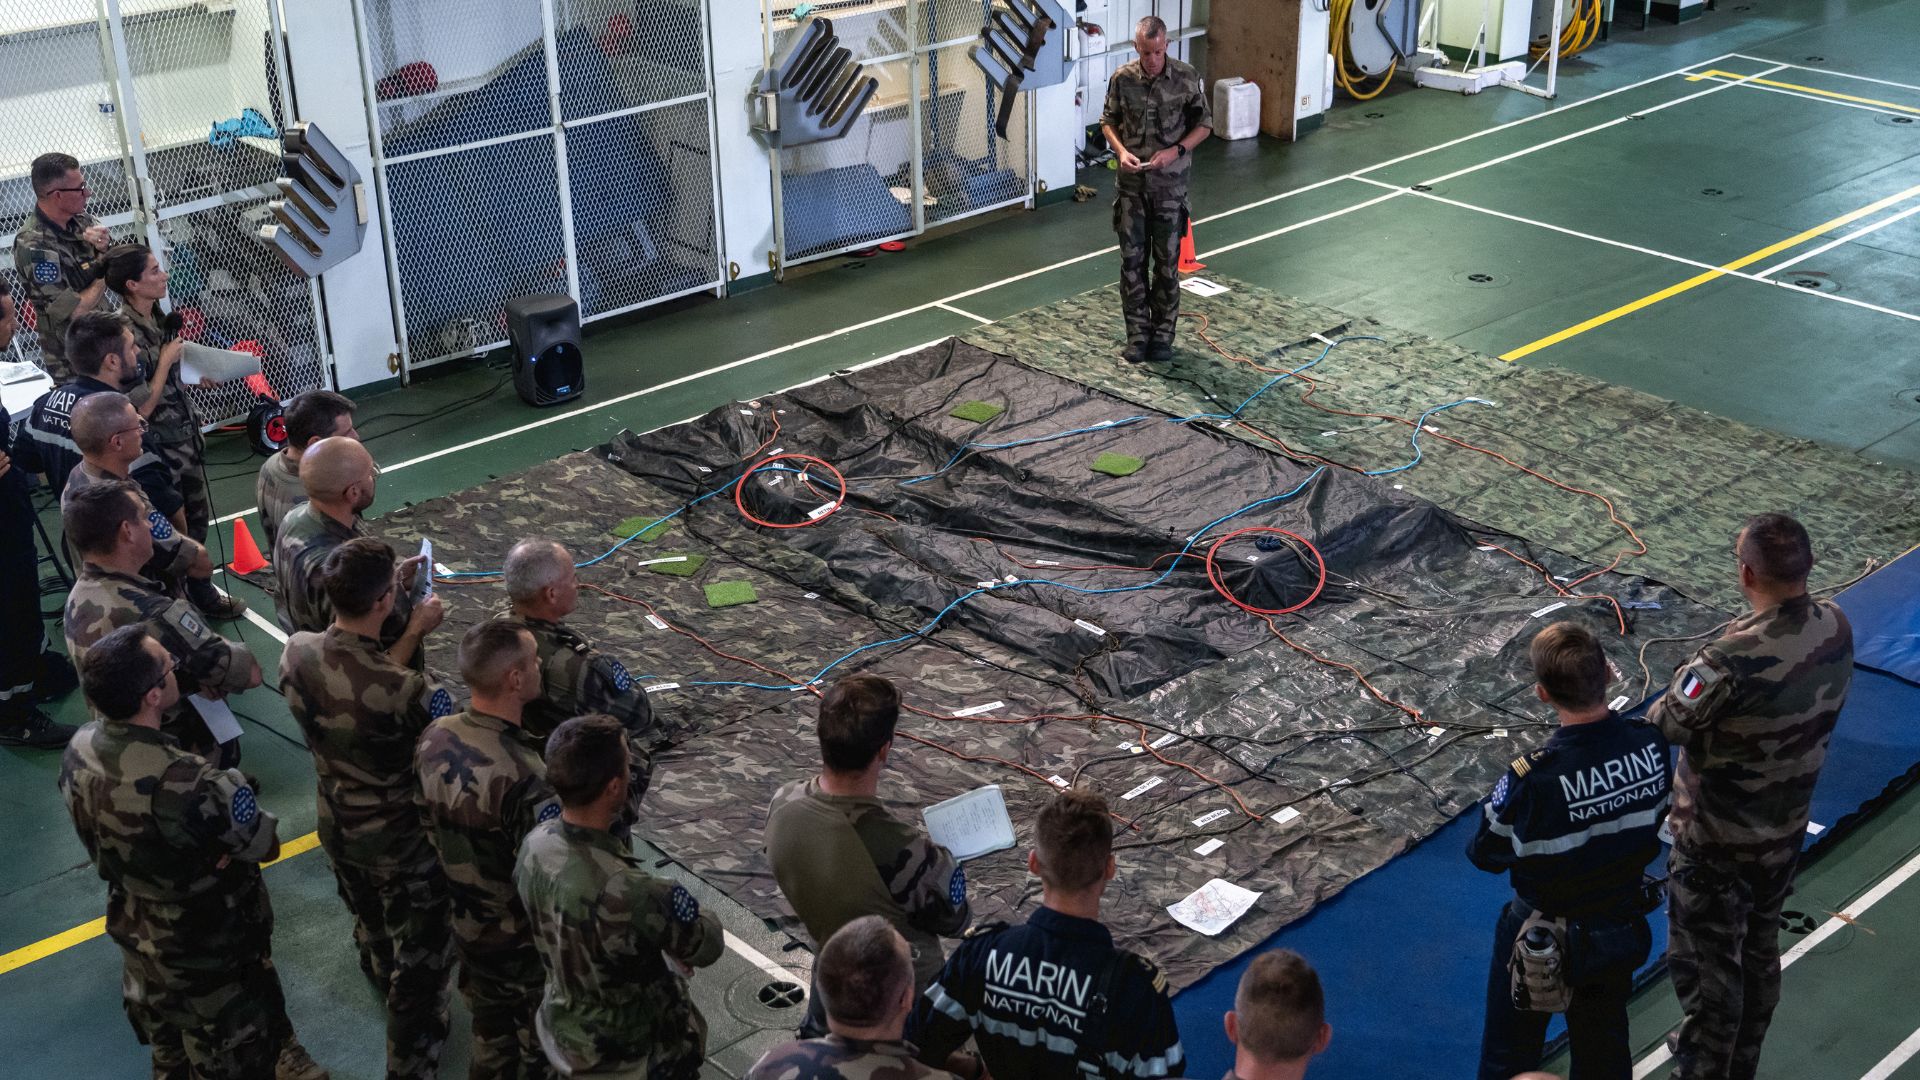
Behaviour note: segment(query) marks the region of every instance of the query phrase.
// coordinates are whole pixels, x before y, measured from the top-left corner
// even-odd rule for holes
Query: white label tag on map
[[[650,694],[679,688],[680,684],[676,682],[665,682],[646,687],[645,691]]]
[[[1107,632],[1101,627],[1088,621],[1081,619],[1075,619],[1073,624],[1099,637],[1105,637]]]
[[[1191,894],[1167,908],[1168,913],[1178,922],[1206,936],[1216,936],[1247,912],[1262,895],[1216,877]]]
[[[1127,792],[1122,796],[1123,800],[1131,800],[1164,783],[1163,779],[1159,777],[1153,777],[1143,782]]]
[[[1551,613],[1567,606],[1565,601],[1558,601],[1535,610],[1530,613],[1529,618],[1538,618],[1544,615]]]
[[[1128,740],[1122,741],[1119,745],[1120,748],[1134,754],[1144,753],[1147,748],[1135,741]]]
[[[1616,712],[1625,707],[1630,703],[1629,695],[1623,694],[1618,696],[1609,703],[1608,708]]]
[[[1294,807],[1286,807],[1269,819],[1271,824],[1278,825],[1284,825],[1301,816],[1301,811]]]
[[[1227,287],[1207,279],[1195,277],[1188,277],[1180,282],[1180,288],[1199,296],[1207,297],[1225,294],[1231,290]]]
[[[964,718],[986,713],[1004,707],[1004,701],[996,700],[991,702],[955,711],[951,714],[954,718]]]
[[[1217,837],[1208,840],[1194,849],[1195,853],[1202,856],[1209,855],[1223,846],[1225,841]]]
[[[688,557],[684,555],[671,556],[639,561],[634,562],[636,567],[644,567],[665,564],[683,563],[688,561]]]
[[[1055,786],[1063,789],[1069,787],[1069,782],[1064,778],[1056,774],[1048,776],[1048,781]]]
[[[813,592],[809,592],[804,594],[803,593],[803,598],[809,600],[818,599],[820,594]]]
[[[1160,749],[1178,740],[1182,737],[1179,733],[1172,733],[1170,732],[1154,740],[1149,744],[1152,749]]]
[[[1194,820],[1195,827],[1202,827],[1226,816],[1230,812],[1228,809],[1222,808],[1210,812]]]
[[[1057,566],[1062,564],[1057,561],[1041,559],[1034,559],[1034,565],[1039,566]]]
[[[837,509],[838,503],[827,503],[817,507],[807,513],[809,519],[816,520]]]
[[[667,623],[656,615],[652,614],[647,614],[644,619],[655,629],[663,631],[669,628]]]

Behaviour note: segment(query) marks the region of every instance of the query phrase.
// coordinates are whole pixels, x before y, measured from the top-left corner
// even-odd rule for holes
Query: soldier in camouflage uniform
[[[89,703],[101,717],[83,727],[64,753],[59,784],[77,832],[108,889],[107,933],[122,949],[124,1006],[139,1041],[151,1047],[153,1076],[162,1080],[325,1080],[327,1073],[311,1060],[294,1037],[270,951],[273,915],[259,867],[279,854],[275,816],[259,808],[253,790],[238,770],[224,770],[182,749],[160,729],[161,717],[182,693],[167,649],[136,625],[121,628],[99,640],[82,682]]]
[[[140,435],[144,425],[130,399],[116,392],[104,392],[81,399],[71,414],[71,437],[83,456],[68,475],[61,491],[62,503],[75,492],[102,483],[133,480],[129,466],[144,453]],[[204,546],[176,530],[168,517],[160,512],[136,481],[135,494],[140,499],[148,528],[154,539],[154,558],[144,570],[145,575],[164,584],[171,593],[182,594],[188,576],[210,577],[211,563]],[[69,536],[66,543],[69,558],[76,567],[83,561]]]
[[[489,621],[476,624],[461,639],[458,666],[473,698],[468,710],[435,720],[416,744],[415,761],[431,839],[446,876],[452,901],[453,929],[461,966],[460,985],[473,1017],[472,1080],[543,1078],[552,1074],[534,1032],[543,981],[542,963],[512,877],[520,842],[537,825],[561,816],[560,802],[547,782],[536,743],[520,726],[524,706],[541,692],[537,654],[529,632],[513,623]]]
[[[361,515],[375,500],[377,470],[368,451],[354,438],[329,438],[316,443],[303,458],[301,479],[310,501],[292,510],[282,522],[272,555],[277,587],[275,597],[277,619],[285,632],[321,632],[332,623],[332,611],[326,595],[322,566],[333,549],[352,538],[369,535]],[[412,606],[411,588],[423,560],[417,555],[402,561],[397,568],[395,604],[381,632],[382,647],[395,647],[406,631]]]
[[[1672,1042],[1677,1079],[1754,1077],[1764,1036],[1780,994],[1779,919],[1807,829],[1812,796],[1830,736],[1849,687],[1853,656],[1851,624],[1836,604],[1809,596],[1805,582],[1814,560],[1806,530],[1790,516],[1766,513],[1750,520],[1736,541],[1740,585],[1752,608],[1680,668],[1649,716],[1682,752],[1675,782],[1669,869],[1670,970],[1685,1016]]]
[[[111,242],[106,227],[86,212],[88,185],[76,159],[66,154],[50,153],[33,160],[29,177],[36,199],[35,211],[19,226],[13,244],[14,266],[34,308],[44,366],[57,385],[67,382],[73,374],[66,361],[65,334],[73,318],[98,308],[104,296],[104,253]]]
[[[1211,134],[1211,111],[1199,75],[1192,66],[1166,55],[1167,31],[1162,19],[1151,15],[1139,20],[1133,42],[1139,59],[1119,68],[1111,78],[1100,126],[1119,164],[1113,217],[1122,257],[1121,288],[1128,341],[1124,355],[1131,362],[1171,360],[1179,306],[1178,271],[1180,241],[1187,230],[1191,152]]]
[[[845,924],[864,915],[881,915],[904,936],[913,954],[916,990],[925,988],[945,960],[939,938],[959,935],[971,919],[964,872],[947,850],[933,843],[923,830],[892,815],[877,795],[879,777],[886,765],[899,715],[899,693],[887,679],[872,675],[855,675],[836,681],[821,699],[817,729],[823,766],[818,776],[786,784],[774,794],[765,825],[765,849],[781,891],[815,942],[824,943]],[[817,993],[812,995],[800,1032],[804,1039],[824,1034],[826,1017]]]
[[[362,969],[386,997],[388,1080],[433,1080],[446,1038],[453,953],[447,885],[418,810],[414,750],[419,736],[432,721],[455,712],[449,691],[380,648],[376,635],[394,599],[394,553],[384,542],[363,536],[336,547],[323,566],[335,623],[322,633],[299,632],[288,638],[278,677],[290,711],[301,727],[314,760],[318,784],[318,834],[335,872],[339,894],[352,914]],[[421,633],[430,632],[442,618],[441,600],[432,596],[411,615]]]
[[[353,421],[354,406],[351,400],[336,392],[318,389],[300,393],[288,404],[284,416],[287,444],[261,465],[256,482],[256,506],[266,548],[270,553],[275,545],[280,524],[291,510],[307,501],[307,495],[300,479],[299,464],[306,450],[321,439],[337,436],[359,440]]]
[[[618,660],[596,649],[589,640],[560,621],[577,607],[579,589],[573,557],[563,546],[548,539],[527,539],[513,546],[504,562],[503,577],[512,605],[512,615],[532,632],[539,652],[543,684],[542,696],[528,705],[523,727],[542,741],[564,720],[589,713],[602,713],[616,717],[629,734],[631,777],[628,820],[637,820],[638,808],[652,777],[651,749],[666,745],[668,728],[653,717],[648,696]]]
[[[723,929],[715,916],[704,912],[683,886],[648,875],[612,827],[628,803],[627,733],[619,719],[592,713],[564,721],[550,736],[546,754],[547,779],[562,801],[561,817],[538,825],[522,844],[513,878],[547,976],[537,1016],[538,1039],[548,1061],[565,1076],[629,1077],[635,1080],[695,1080],[705,1053],[706,1021],[691,1000],[685,980],[691,968],[712,965],[724,950]]]
[[[116,628],[140,624],[168,650],[176,665],[185,691],[217,698],[261,684],[260,666],[244,643],[230,642],[210,630],[191,605],[166,593],[140,571],[151,560],[154,542],[135,486],[125,481],[108,481],[69,494],[62,502],[62,528],[84,559],[77,582],[68,597],[63,618],[68,654],[84,675],[91,647]],[[214,741],[196,712],[177,701],[168,710],[167,732],[192,748],[214,752]],[[223,766],[238,764],[238,739],[219,748]]]
[[[882,917],[869,914],[846,924],[825,943],[816,961],[815,985],[825,1004],[828,1036],[790,1042],[766,1052],[747,1074],[746,1080],[955,1080],[954,1074],[915,1061],[918,1050],[904,1039],[904,1029],[915,1003],[913,962],[905,939]]]
[[[168,275],[150,249],[140,243],[113,246],[105,255],[107,288],[119,298],[134,335],[142,384],[130,394],[149,424],[153,446],[168,468],[184,502],[186,533],[204,544],[213,513],[203,465],[205,444],[200,419],[181,379],[178,365],[186,344],[178,335],[177,323],[158,309],[158,301],[167,296]]]

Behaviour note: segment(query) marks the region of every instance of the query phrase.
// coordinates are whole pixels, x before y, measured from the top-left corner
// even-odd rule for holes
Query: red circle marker
[[[847,492],[847,483],[840,471],[827,461],[811,455],[792,453],[785,453],[770,456],[757,462],[744,472],[736,482],[734,500],[740,513],[752,523],[770,528],[783,529],[801,528],[816,524],[837,512],[844,504]],[[801,522],[786,524],[777,523],[758,518],[745,507],[743,496],[745,483],[748,478],[767,466],[783,460],[795,460],[814,463],[832,475],[839,485],[840,492],[826,511]]]
[[[1324,588],[1327,572],[1323,556],[1315,546],[1304,537],[1290,531],[1273,527],[1254,526],[1238,529],[1219,538],[1208,548],[1204,561],[1209,581],[1224,598],[1245,611],[1268,616],[1289,614],[1303,609],[1315,600]],[[1311,553],[1317,565],[1318,580],[1309,595],[1297,604],[1277,609],[1264,609],[1253,606],[1234,596],[1225,583],[1216,566],[1216,554],[1222,545],[1240,536],[1256,533],[1268,533],[1290,538],[1299,542]]]

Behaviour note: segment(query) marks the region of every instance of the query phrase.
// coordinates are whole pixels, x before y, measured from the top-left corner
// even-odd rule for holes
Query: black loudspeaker
[[[506,306],[513,357],[513,382],[520,397],[532,406],[550,405],[579,397],[585,390],[583,357],[579,346],[580,326],[578,306],[570,297],[559,294],[542,294],[511,299]]]

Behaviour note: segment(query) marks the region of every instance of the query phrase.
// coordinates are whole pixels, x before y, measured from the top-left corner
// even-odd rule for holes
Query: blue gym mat
[[[1232,1050],[1221,1025],[1240,977],[1253,954],[1276,947],[1293,948],[1315,965],[1325,987],[1333,1043],[1311,1069],[1316,1080],[1375,1078],[1392,1063],[1420,1062],[1419,1075],[1432,1080],[1469,1080],[1475,1075],[1494,922],[1511,893],[1505,877],[1477,871],[1463,854],[1481,813],[1477,806],[1408,852],[1184,991],[1173,1003],[1188,1056],[1187,1076],[1209,1078],[1223,1075],[1232,1065]],[[1854,625],[1857,664],[1848,699],[1835,730],[1812,806],[1811,850],[1828,843],[1869,814],[1881,797],[1920,768],[1920,683],[1920,556],[1917,549],[1836,597]],[[1652,971],[1667,946],[1664,911],[1652,915],[1654,941]]]

